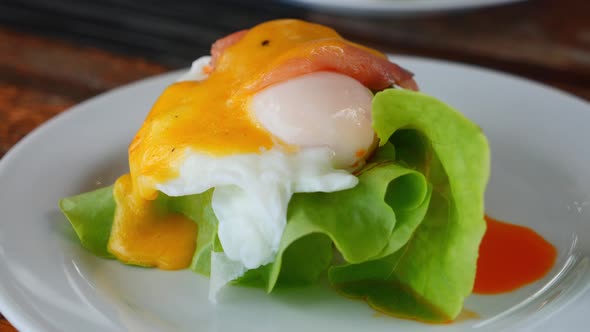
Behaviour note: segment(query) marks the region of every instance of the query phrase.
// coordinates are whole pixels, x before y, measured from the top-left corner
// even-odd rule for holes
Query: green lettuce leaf
[[[399,90],[387,90],[376,95],[373,102],[373,115],[374,127],[382,144],[391,143],[396,147],[397,162],[419,171],[426,176],[433,189],[431,201],[426,216],[409,240],[401,249],[379,260],[333,267],[330,271],[330,281],[346,295],[366,298],[370,305],[382,310],[404,316],[438,322],[452,320],[459,314],[465,297],[472,292],[479,244],[485,231],[483,203],[485,188],[489,173],[489,148],[481,129],[447,105],[431,97],[415,92]]]
[[[116,204],[112,192],[114,187],[110,186],[75,196],[62,199],[58,202],[61,210],[70,222],[81,242],[83,246],[97,256],[108,258],[114,258],[107,250],[107,244],[109,239],[114,217]]]
[[[272,264],[266,291],[272,291],[281,270],[296,268],[291,260],[285,259],[283,253],[296,241],[312,234],[324,234],[324,237],[316,237],[317,241],[330,239],[345,261],[358,263],[381,257],[393,248],[402,246],[424,215],[429,197],[428,184],[420,173],[397,165],[390,162],[368,165],[359,176],[359,184],[352,189],[331,193],[310,193],[294,195],[290,203],[288,213],[288,222],[281,243],[277,258]],[[317,265],[310,258],[296,264],[299,269],[308,270]],[[316,255],[327,257],[331,256],[332,250],[331,246],[325,245],[323,251],[316,251]],[[399,210],[405,210],[403,217],[394,211],[394,207]],[[319,267],[313,271],[316,277],[320,275]],[[406,237],[400,236],[401,233],[408,233]],[[395,191],[404,195],[394,195]]]

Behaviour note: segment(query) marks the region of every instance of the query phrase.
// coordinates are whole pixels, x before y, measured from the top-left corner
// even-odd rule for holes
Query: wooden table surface
[[[531,0],[511,5],[463,12],[429,14],[417,17],[384,17],[376,18],[336,16],[277,4],[258,8],[240,3],[225,10],[223,0],[213,10],[234,15],[231,23],[222,24],[206,18],[199,19],[200,25],[186,25],[188,18],[179,14],[182,10],[165,12],[158,22],[168,22],[170,27],[179,27],[179,22],[189,27],[191,36],[197,36],[194,49],[184,47],[189,39],[177,39],[174,45],[169,34],[159,34],[149,25],[128,26],[128,34],[149,31],[151,39],[144,44],[104,39],[108,35],[107,24],[94,16],[90,19],[79,16],[85,13],[96,14],[100,9],[84,12],[83,4],[64,6],[57,8],[39,6],[40,1],[3,2],[0,6],[0,158],[21,138],[45,121],[73,105],[98,94],[136,80],[187,65],[191,59],[201,56],[211,42],[232,30],[244,28],[263,20],[285,16],[298,17],[332,26],[348,38],[390,52],[446,59],[489,67],[527,77],[569,92],[590,101],[590,0]],[[103,22],[103,30],[78,28],[54,22],[49,19],[39,20],[44,11],[52,11],[55,20],[85,22]],[[16,331],[3,317],[0,321],[0,332]],[[137,14],[138,18],[147,17],[147,9]],[[162,49],[150,47],[166,41]],[[69,1],[55,1],[61,5]],[[93,1],[93,5],[105,1]]]

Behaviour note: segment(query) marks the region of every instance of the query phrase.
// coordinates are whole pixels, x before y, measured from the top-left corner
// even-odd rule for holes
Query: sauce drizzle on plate
[[[512,291],[540,279],[547,274],[555,263],[557,252],[555,247],[532,229],[522,226],[504,222],[485,216],[487,229],[480,246],[476,277],[473,292],[479,294],[497,294]]]

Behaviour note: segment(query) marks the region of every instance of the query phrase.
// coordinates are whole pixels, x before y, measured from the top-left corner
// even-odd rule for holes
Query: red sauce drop
[[[475,283],[473,292],[480,294],[496,294],[511,291],[533,282],[541,278],[549,272],[555,262],[557,254],[556,248],[532,229],[499,221],[485,215],[487,229],[480,246]]]

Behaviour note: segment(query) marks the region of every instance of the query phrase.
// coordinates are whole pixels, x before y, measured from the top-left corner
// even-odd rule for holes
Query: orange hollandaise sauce
[[[480,294],[497,294],[512,291],[540,279],[548,273],[554,264],[557,256],[557,249],[532,229],[526,227],[507,223],[485,216],[487,229],[480,246],[476,277],[473,292]]]
[[[168,87],[158,99],[129,147],[129,159],[130,173],[117,180],[114,193],[117,204],[117,209],[108,247],[110,252],[123,262],[160,267],[167,269],[179,269],[187,267],[194,250],[197,232],[194,222],[180,215],[161,215],[152,205],[158,194],[156,186],[178,176],[178,170],[184,159],[187,150],[214,156],[262,152],[276,146],[295,151],[294,147],[281,143],[257,123],[249,109],[250,98],[268,81],[268,73],[280,71],[279,78],[289,76],[288,65],[292,59],[307,61],[315,47],[338,49],[347,45],[368,49],[346,41],[330,28],[295,20],[279,20],[265,23],[252,28],[238,41],[225,49],[215,61],[214,68],[208,68],[209,77],[202,81],[177,82]],[[381,54],[370,49],[373,54]]]
[[[197,225],[191,220],[180,214],[171,214],[160,210],[150,201],[144,200],[132,190],[131,177],[127,174],[118,179],[114,187],[114,196],[117,206],[108,246],[108,250],[120,260],[127,263],[144,266],[151,266],[169,270],[186,268],[190,263],[196,246]]]

